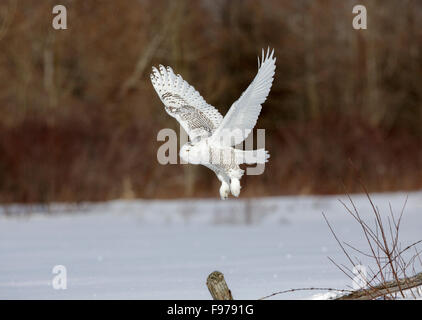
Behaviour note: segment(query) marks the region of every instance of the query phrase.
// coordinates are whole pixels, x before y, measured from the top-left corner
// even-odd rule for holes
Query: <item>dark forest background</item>
[[[178,130],[177,122],[167,115],[149,80],[150,67],[160,64],[169,65],[224,114],[254,77],[261,48],[274,47],[277,58],[277,69],[273,86],[256,128],[266,128],[266,146],[272,155],[264,174],[259,176],[244,176],[241,197],[289,194],[325,194],[359,190],[356,180],[356,169],[370,191],[408,190],[422,188],[422,1],[416,0],[316,0],[266,1],[248,0],[72,0],[51,1],[47,0],[1,0],[0,6],[0,202],[96,201],[117,198],[133,198],[218,197],[219,182],[211,171],[203,167],[182,165],[160,166],[155,154],[162,142],[157,142],[157,132],[166,127]],[[352,7],[363,3],[368,11],[368,30],[352,29]],[[56,4],[66,5],[68,12],[68,30],[54,30],[52,8]]]

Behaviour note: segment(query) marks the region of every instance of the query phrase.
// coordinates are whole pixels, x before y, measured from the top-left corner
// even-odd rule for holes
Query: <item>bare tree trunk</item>
[[[303,18],[304,20],[304,26],[305,30],[304,34],[305,50],[304,54],[305,56],[305,82],[306,94],[309,106],[311,113],[311,117],[314,118],[318,116],[320,112],[319,107],[319,103],[317,89],[316,87],[317,81],[315,74],[315,63],[314,40],[314,31],[312,11],[312,3],[306,2],[306,7]]]
[[[17,6],[17,0],[11,0],[8,7],[2,12],[1,11],[0,19],[0,41],[3,39],[9,29],[11,22],[12,22],[16,12]]]
[[[372,2],[368,2],[368,29],[363,32],[366,45],[366,76],[367,80],[366,101],[366,109],[364,112],[368,117],[372,125],[376,126],[380,124],[384,117],[385,107],[380,104],[379,84],[378,63],[377,34],[377,14],[379,14],[382,9],[382,5],[379,5],[376,0]]]
[[[172,32],[170,42],[172,58],[174,65],[178,72],[184,75],[185,79],[189,79],[189,69],[185,66],[183,53],[183,42],[181,38],[183,31],[182,27],[185,22],[186,16],[186,10],[187,4],[186,0],[179,0],[175,6],[174,11],[172,25]],[[189,197],[193,196],[195,187],[195,183],[198,170],[198,166],[194,165],[184,165],[184,185],[185,189],[184,192],[185,196]]]
[[[357,105],[355,90],[356,86],[355,85],[359,80],[356,72],[358,56],[358,32],[350,32],[343,23],[341,28],[338,29],[342,31],[342,36],[345,40],[345,45],[348,49],[345,54],[346,58],[347,66],[346,73],[347,71],[348,75],[345,79],[344,84],[344,104],[339,105],[339,108],[341,108],[341,112],[346,114],[356,109]],[[353,3],[354,2],[348,1],[341,4],[344,11],[344,12],[348,12]],[[342,18],[350,23],[348,19],[349,15],[346,15]]]
[[[55,82],[55,75],[54,52],[54,43],[55,37],[54,32],[49,32],[46,42],[43,54],[43,69],[44,74],[43,81],[44,87],[48,95],[49,107],[53,108],[57,106],[57,98]]]

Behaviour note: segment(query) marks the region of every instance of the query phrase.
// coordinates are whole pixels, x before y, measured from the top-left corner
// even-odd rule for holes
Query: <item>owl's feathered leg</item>
[[[230,192],[230,188],[229,184],[228,184],[224,181],[222,181],[222,183],[219,192],[220,190],[220,196],[222,200],[226,200],[228,197]]]
[[[230,170],[229,173],[230,179],[231,177],[230,184],[230,189],[233,196],[238,197],[241,189],[240,180],[243,175],[244,171],[239,168],[236,170]]]
[[[221,186],[219,190],[221,199],[225,201],[228,197],[230,193],[230,187],[228,178],[224,177],[223,175],[217,174],[218,179],[222,182]]]
[[[236,178],[232,178],[231,180],[230,187],[231,192],[233,196],[238,197],[240,193],[241,186],[240,184],[240,180]]]

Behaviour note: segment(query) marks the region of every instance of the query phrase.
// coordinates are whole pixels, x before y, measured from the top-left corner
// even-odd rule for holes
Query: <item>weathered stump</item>
[[[214,300],[233,300],[233,298],[230,290],[229,289],[222,273],[218,271],[214,271],[208,276],[206,284],[210,292],[210,293]]]

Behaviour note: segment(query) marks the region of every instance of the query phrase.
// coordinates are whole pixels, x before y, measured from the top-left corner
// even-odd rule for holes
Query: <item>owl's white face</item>
[[[209,149],[206,145],[205,142],[202,141],[198,143],[194,145],[193,146],[191,142],[189,142],[182,146],[182,147],[179,154],[182,159],[187,162],[193,164],[207,164],[209,160]]]
[[[185,144],[184,144],[181,149],[179,154],[181,158],[185,161],[189,163],[195,164],[199,164],[200,162],[200,157],[199,157],[197,148],[196,148],[189,142]]]

